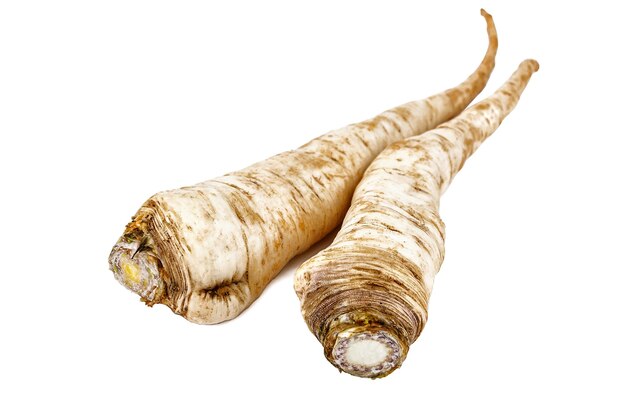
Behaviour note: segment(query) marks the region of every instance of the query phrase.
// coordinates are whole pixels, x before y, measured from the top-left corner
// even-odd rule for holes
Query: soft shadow
[[[287,264],[273,280],[268,286],[272,285],[276,281],[287,277],[291,278],[296,269],[304,262],[329,246],[336,236],[340,228],[339,226],[333,230],[321,240],[308,249],[307,251],[295,257],[287,263]]]
[[[311,247],[305,252],[295,257],[287,263],[287,264],[271,282],[264,288],[263,292],[275,285],[277,281],[288,278],[293,279],[295,270],[305,261],[312,257],[330,245],[334,239],[340,228],[341,227],[337,227],[322,239]],[[250,310],[258,306],[258,300],[256,300],[238,316],[240,317],[248,314]],[[260,296],[260,297],[264,297],[264,292]]]

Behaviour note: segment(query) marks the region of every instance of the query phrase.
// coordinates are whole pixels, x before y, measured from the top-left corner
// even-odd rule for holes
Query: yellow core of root
[[[369,339],[361,339],[350,342],[346,350],[345,355],[346,360],[352,365],[368,367],[374,367],[384,362],[388,358],[391,353],[390,348],[385,344],[375,340]]]
[[[140,267],[131,259],[124,255],[121,262],[121,269],[124,276],[123,276],[127,283],[137,285],[143,283],[140,276],[141,272]]]

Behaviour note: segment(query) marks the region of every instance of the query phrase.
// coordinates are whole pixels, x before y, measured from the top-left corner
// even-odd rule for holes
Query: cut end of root
[[[377,378],[386,376],[398,367],[401,363],[403,354],[401,345],[397,338],[387,331],[382,329],[375,331],[356,331],[352,329],[347,329],[338,334],[332,353],[332,357],[336,365],[343,371],[359,377]]]
[[[114,247],[110,255],[109,260],[110,269],[112,270],[116,279],[124,286],[128,289],[137,294],[147,303],[151,305],[160,301],[165,293],[165,285],[159,274],[160,272],[160,262],[151,249],[146,247],[145,242],[140,241],[127,237],[122,237]]]

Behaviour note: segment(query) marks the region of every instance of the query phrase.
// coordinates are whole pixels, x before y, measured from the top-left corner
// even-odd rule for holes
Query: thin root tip
[[[491,15],[483,9],[481,9],[481,15],[484,17],[487,24],[487,30],[489,35],[490,43],[494,43],[492,44],[497,47],[497,35],[494,21]]]
[[[526,59],[519,65],[521,66],[525,66],[530,67],[530,68],[533,72],[537,72],[539,69],[540,67],[539,62],[533,59]]]

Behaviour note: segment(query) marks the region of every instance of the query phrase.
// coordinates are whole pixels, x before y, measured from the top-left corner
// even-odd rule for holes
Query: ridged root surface
[[[454,119],[424,134],[391,145],[374,160],[355,191],[352,202],[341,229],[331,245],[303,264],[296,272],[295,289],[300,299],[302,313],[310,329],[322,343],[327,359],[341,370],[357,376],[375,378],[387,375],[401,365],[411,344],[417,339],[427,320],[427,307],[435,276],[444,260],[444,225],[438,213],[440,196],[469,157],[513,109],[531,76],[539,68],[536,61],[528,60],[523,62],[506,83],[489,98],[471,107]]]
[[[296,255],[306,250],[338,225],[349,207],[351,195],[368,165],[389,144],[433,128],[461,112],[484,87],[493,69],[497,47],[497,37],[491,16],[484,12],[489,38],[489,46],[482,62],[473,74],[458,86],[423,100],[408,103],[385,112],[374,118],[327,133],[294,150],[280,154],[242,170],[192,186],[158,193],[149,199],[139,210],[111,252],[110,266],[119,282],[139,295],[148,304],[162,303],[189,320],[199,323],[215,323],[234,318],[256,299],[272,278]]]

